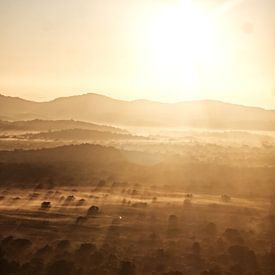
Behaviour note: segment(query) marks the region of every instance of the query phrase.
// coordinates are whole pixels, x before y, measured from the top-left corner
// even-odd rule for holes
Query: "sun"
[[[179,94],[181,90],[188,91],[191,99],[195,93],[199,92],[203,84],[204,72],[210,69],[213,64],[218,60],[218,50],[216,46],[216,41],[217,35],[215,25],[209,13],[195,5],[192,1],[184,0],[171,4],[167,4],[155,11],[147,25],[147,35],[146,40],[149,51],[145,61],[150,64],[153,69],[154,78],[161,82],[179,87]]]

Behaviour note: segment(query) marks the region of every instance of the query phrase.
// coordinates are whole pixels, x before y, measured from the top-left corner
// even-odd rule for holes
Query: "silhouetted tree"
[[[77,271],[73,263],[69,261],[63,260],[58,260],[48,265],[46,273],[48,275],[76,275],[77,273]]]
[[[120,265],[119,274],[120,275],[132,275],[136,274],[135,271],[135,266],[132,262],[126,261],[122,261]]]

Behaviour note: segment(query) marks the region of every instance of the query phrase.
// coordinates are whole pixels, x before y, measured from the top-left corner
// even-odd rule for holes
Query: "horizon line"
[[[108,95],[102,94],[104,93],[88,92],[84,93],[65,96],[54,97],[53,99],[45,100],[40,100],[42,101],[37,100],[29,99],[18,96],[6,95],[4,93],[0,92],[0,96],[2,96],[11,98],[15,98],[35,103],[48,103],[53,102],[57,100],[66,98],[79,97],[88,95],[92,95],[99,96],[118,101],[129,102],[136,102],[141,101],[154,103],[171,105],[178,104],[186,103],[205,102],[214,102],[233,105],[243,107],[255,108],[268,111],[275,111],[275,109],[266,108],[261,106],[250,105],[246,105],[238,103],[228,102],[222,100],[206,98],[202,99],[187,100],[171,102],[166,102],[155,100],[148,99],[144,98],[139,98],[131,100],[123,99],[116,98]]]

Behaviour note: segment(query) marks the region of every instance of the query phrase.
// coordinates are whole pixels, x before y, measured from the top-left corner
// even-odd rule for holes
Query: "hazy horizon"
[[[74,95],[78,91],[91,91],[120,99],[133,100],[142,98],[163,102],[173,102],[208,99],[271,109],[275,108],[274,52],[275,38],[274,32],[275,18],[273,14],[275,2],[271,0],[263,1],[229,0],[225,1],[207,0],[181,0],[167,1],[163,0],[131,1],[122,0],[96,1],[68,1],[60,0],[52,2],[26,0],[22,1],[0,1],[1,46],[0,91],[7,95],[16,96],[38,101],[44,101],[59,97]]]
[[[210,101],[217,102],[234,105],[246,107],[249,107],[263,109],[269,111],[274,111],[275,109],[275,105],[274,108],[267,108],[260,106],[252,105],[240,104],[242,103],[227,102],[222,100],[214,99],[203,98],[201,99],[187,100],[177,101],[167,102],[156,100],[145,98],[136,98],[132,99],[122,98],[116,98],[116,97],[99,92],[87,92],[76,94],[60,96],[61,97],[55,97],[43,100],[41,99],[35,99],[13,95],[8,95],[4,93],[0,92],[0,95],[7,97],[19,98],[25,100],[34,102],[38,103],[42,103],[51,102],[61,98],[74,97],[89,95],[96,95],[113,99],[114,100],[122,101],[126,102],[145,101],[163,104],[176,104],[190,102],[205,102]]]

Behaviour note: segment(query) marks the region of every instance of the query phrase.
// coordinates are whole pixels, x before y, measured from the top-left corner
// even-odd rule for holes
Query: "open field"
[[[204,269],[218,272],[222,270],[231,270],[231,274],[273,274],[273,263],[267,264],[273,250],[274,219],[271,201],[242,199],[233,197],[227,200],[219,196],[172,192],[158,192],[149,189],[133,190],[125,190],[118,187],[110,190],[103,187],[94,189],[85,188],[75,189],[68,188],[45,190],[23,190],[7,189],[1,190],[1,208],[0,224],[2,237],[1,248],[7,253],[11,253],[10,258],[22,264],[19,273],[26,268],[33,268],[43,274],[42,270],[54,270],[54,261],[58,260],[65,272],[69,266],[73,264],[72,274],[165,274],[173,270],[178,270],[187,274],[200,274]],[[52,206],[43,208],[40,204],[48,200]],[[94,257],[102,257],[92,265],[90,263]],[[99,210],[92,211],[90,206],[96,206]],[[18,239],[24,239],[26,244],[22,241],[22,248]],[[46,274],[64,274],[53,271]],[[241,258],[235,256],[240,253]],[[25,262],[29,262],[26,267]]]

